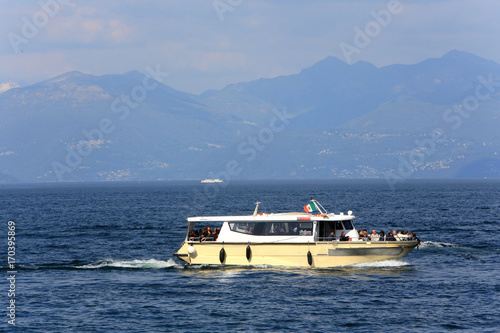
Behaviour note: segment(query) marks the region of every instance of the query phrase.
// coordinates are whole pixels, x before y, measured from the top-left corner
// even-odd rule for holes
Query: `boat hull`
[[[184,242],[175,256],[191,265],[225,265],[248,266],[262,265],[304,267],[324,268],[395,259],[403,257],[413,250],[417,245],[417,241],[400,241],[396,242],[326,242],[304,243],[252,243],[244,244],[240,243],[198,242]]]

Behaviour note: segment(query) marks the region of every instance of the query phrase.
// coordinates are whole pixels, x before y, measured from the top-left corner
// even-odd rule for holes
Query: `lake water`
[[[223,185],[204,185],[194,182],[118,183],[87,184],[0,185],[0,214],[4,248],[1,265],[5,277],[0,297],[3,315],[0,325],[1,331],[46,332],[335,332],[341,331],[358,332],[376,331],[423,332],[467,331],[500,332],[500,245],[500,181],[408,181],[391,190],[385,181],[275,181],[233,182]],[[330,212],[355,212],[357,228],[382,230],[405,229],[416,232],[424,245],[402,259],[330,269],[302,269],[282,267],[188,267],[177,261],[173,256],[185,237],[188,216],[250,214],[259,200],[261,212],[300,211],[312,196]],[[16,250],[14,266],[8,267],[8,221],[14,221]],[[9,323],[9,303],[15,301],[15,326]],[[15,297],[9,295],[9,275],[15,275]]]

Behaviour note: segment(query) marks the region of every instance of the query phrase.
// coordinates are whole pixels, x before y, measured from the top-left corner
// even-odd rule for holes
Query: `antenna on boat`
[[[256,205],[253,215],[257,215],[258,211],[258,209],[260,202],[259,203],[257,200]]]

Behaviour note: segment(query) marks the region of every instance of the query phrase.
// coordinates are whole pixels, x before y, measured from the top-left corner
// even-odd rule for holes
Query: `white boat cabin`
[[[347,215],[330,213],[331,214],[316,214],[295,212],[293,213],[259,214],[244,216],[225,216],[203,217],[192,217],[188,218],[188,231],[187,242],[201,242],[201,237],[190,237],[190,232],[197,229],[200,224],[202,229],[205,226],[216,227],[220,227],[220,232],[215,242],[236,243],[264,243],[273,242],[302,243],[338,240],[343,232],[354,241],[358,241],[359,237],[358,233],[354,226],[354,221],[355,217],[350,210]]]

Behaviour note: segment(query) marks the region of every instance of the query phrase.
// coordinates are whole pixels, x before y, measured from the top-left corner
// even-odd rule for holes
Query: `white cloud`
[[[123,22],[121,18],[112,17],[108,18],[96,8],[86,7],[82,8],[73,8],[73,12],[69,15],[59,16],[54,17],[46,29],[47,31],[45,41],[54,45],[58,45],[62,48],[74,47],[103,49],[107,46],[112,47],[117,46],[114,44],[128,43],[132,42],[134,37],[134,29],[130,26]]]

